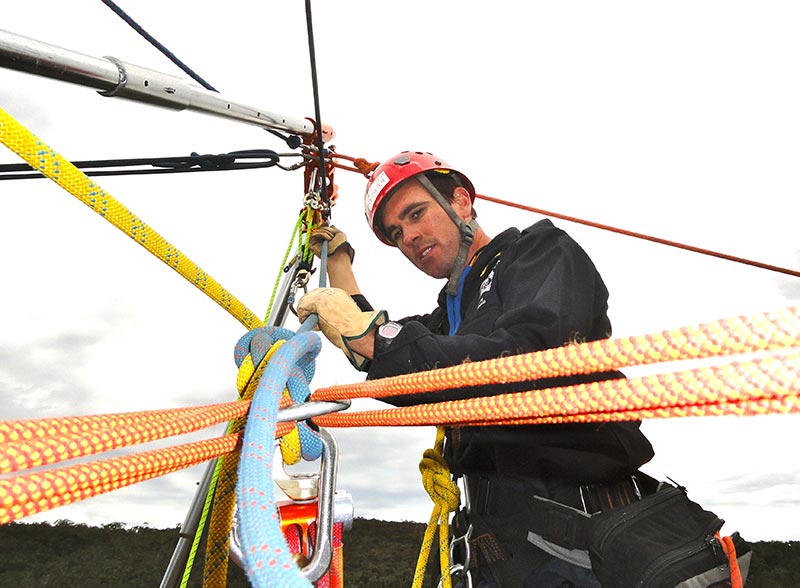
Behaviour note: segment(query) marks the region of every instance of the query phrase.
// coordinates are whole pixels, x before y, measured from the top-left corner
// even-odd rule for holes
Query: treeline
[[[16,523],[0,526],[0,588],[124,588],[155,588],[159,586],[178,540],[179,529],[126,528],[122,523],[112,523],[97,528],[65,521],[59,521],[54,525],[43,523]],[[355,519],[352,529],[344,535],[345,588],[410,588],[425,524]],[[747,588],[798,588],[800,584],[800,542],[757,542],[753,544],[754,558]],[[231,563],[228,575],[228,588],[248,588],[249,584],[242,570]],[[193,588],[202,587],[202,544],[188,585]]]

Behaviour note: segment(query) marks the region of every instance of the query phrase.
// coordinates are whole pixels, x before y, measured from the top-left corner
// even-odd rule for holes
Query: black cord
[[[321,198],[324,205],[323,216],[327,219],[330,213],[330,204],[327,192],[327,181],[325,156],[320,109],[316,62],[314,44],[314,40],[310,0],[306,0],[305,4],[309,50],[310,58],[316,129],[319,166],[321,178]]]
[[[137,175],[250,169],[265,168],[279,166],[281,155],[271,150],[253,149],[214,155],[200,155],[194,152],[187,157],[138,158],[76,161],[71,163],[80,169],[92,170],[98,168],[104,171],[88,171],[84,173],[89,176]],[[27,164],[0,164],[0,180],[29,179],[46,177]],[[151,169],[118,169],[112,170],[104,168],[133,168],[151,165]],[[238,161],[240,160],[262,160],[260,161]]]

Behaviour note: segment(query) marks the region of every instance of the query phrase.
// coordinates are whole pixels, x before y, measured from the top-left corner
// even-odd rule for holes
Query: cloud
[[[82,378],[80,372],[71,371],[71,366],[81,364],[94,346],[103,341],[108,332],[99,331],[65,332],[45,335],[32,346],[10,347],[0,347],[0,394],[5,400],[2,414],[9,418],[58,415],[90,412],[96,401],[96,387],[90,376]]]

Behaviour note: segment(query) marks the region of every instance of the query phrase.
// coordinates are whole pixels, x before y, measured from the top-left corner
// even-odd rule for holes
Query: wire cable
[[[316,61],[314,43],[313,27],[310,0],[306,0],[305,5],[310,62],[314,105],[315,113],[316,139],[320,170],[320,194],[326,210],[330,210],[330,201],[327,192],[327,184],[325,171],[326,167],[325,155],[321,117]]]

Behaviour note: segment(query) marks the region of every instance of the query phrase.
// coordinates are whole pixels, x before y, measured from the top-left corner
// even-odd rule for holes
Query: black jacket
[[[402,319],[403,328],[386,351],[374,357],[367,378],[372,379],[456,365],[466,361],[477,361],[610,337],[611,327],[607,312],[608,291],[590,258],[572,238],[545,219],[524,230],[508,229],[495,238],[479,252],[464,282],[461,305],[461,322],[455,335],[450,337],[445,291],[440,292],[437,308],[429,314]],[[581,483],[615,479],[634,471],[654,455],[637,422],[616,423],[463,427],[449,431],[446,457],[453,473],[489,471],[536,478],[555,478]],[[534,381],[523,383],[391,397],[384,400],[398,406],[466,398],[624,376],[618,372],[597,375]]]

